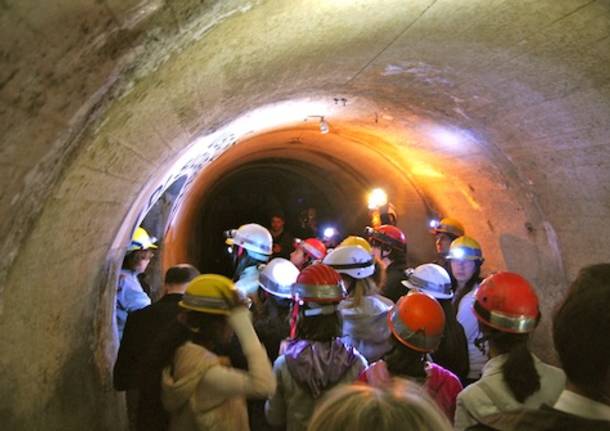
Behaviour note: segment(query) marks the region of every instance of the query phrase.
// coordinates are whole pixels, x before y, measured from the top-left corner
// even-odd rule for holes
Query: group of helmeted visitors
[[[131,428],[139,430],[441,430],[610,430],[610,264],[591,265],[580,270],[552,317],[552,336],[560,367],[544,363],[530,350],[529,341],[541,320],[540,301],[534,285],[518,273],[503,271],[483,277],[484,254],[481,246],[456,219],[444,218],[434,227],[437,261],[409,267],[406,235],[399,227],[389,224],[366,227],[361,236],[349,235],[330,250],[319,237],[291,238],[290,253],[271,258],[274,252],[285,251],[288,245],[274,247],[274,237],[266,227],[251,223],[225,233],[235,268],[232,278],[216,274],[200,274],[195,267],[185,264],[170,267],[165,274],[164,297],[152,304],[138,283],[137,274],[144,271],[157,245],[144,229],[138,227],[130,244],[118,282],[116,316],[121,342],[114,370],[115,389],[126,391]]]

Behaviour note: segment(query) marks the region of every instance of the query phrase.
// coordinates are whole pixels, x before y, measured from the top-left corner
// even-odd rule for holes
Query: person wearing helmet
[[[339,304],[339,308],[343,322],[343,341],[347,344],[354,347],[370,362],[380,359],[391,347],[389,339],[390,333],[386,323],[387,312],[393,307],[394,303],[387,298],[377,294],[377,287],[372,277],[375,269],[373,257],[363,248],[357,245],[347,245],[336,248],[325,257],[323,263],[335,269],[341,276],[349,296]]]
[[[224,276],[213,274],[205,274],[195,278],[189,285],[183,298],[179,303],[181,310],[176,325],[168,333],[165,342],[159,344],[162,348],[156,359],[163,367],[161,382],[163,405],[170,414],[169,431],[198,430],[249,430],[245,397],[266,398],[274,393],[276,384],[271,365],[250,321],[249,312],[242,297],[232,281]],[[217,352],[230,341],[234,331],[248,362],[248,372],[234,369],[227,365],[226,360],[218,356]]]
[[[469,361],[467,343],[463,327],[458,323],[452,302],[453,294],[451,287],[451,280],[447,271],[440,265],[431,263],[421,265],[414,269],[405,270],[406,280],[401,283],[411,291],[418,291],[428,294],[436,299],[442,307],[445,314],[445,326],[442,338],[438,348],[431,355],[433,361],[454,373],[461,379],[465,379],[468,373]]]
[[[455,419],[455,430],[464,430],[480,422],[484,417],[494,414],[513,411],[520,408],[537,408],[543,404],[552,405],[556,402],[565,386],[565,376],[562,370],[544,363],[529,351],[527,344],[529,336],[535,329],[541,317],[539,309],[538,297],[529,282],[516,273],[506,272],[498,272],[485,279],[476,291],[473,309],[480,324],[483,335],[489,344],[490,360],[484,367],[481,379],[466,388],[458,397]]]
[[[404,378],[422,385],[451,422],[453,421],[457,395],[462,390],[462,386],[457,376],[441,366],[426,360],[426,355],[436,350],[440,343],[443,333],[445,322],[445,316],[442,308],[434,298],[424,293],[415,291],[403,296],[387,316],[387,324],[391,332],[392,350],[384,356],[383,360],[378,361],[369,366],[360,376],[360,380],[373,386],[380,387],[388,387],[392,382],[393,377]]]
[[[159,384],[161,369],[149,370],[146,366],[148,353],[155,341],[155,337],[175,320],[180,308],[178,304],[191,280],[199,275],[199,271],[191,265],[185,264],[179,264],[169,268],[165,274],[163,290],[165,295],[158,301],[148,306],[129,314],[126,323],[113,371],[113,385],[116,390],[126,391],[126,401],[130,425],[134,425],[137,431],[160,431],[166,429],[168,417],[161,404]]]
[[[350,235],[344,239],[341,243],[339,243],[338,247],[345,246],[359,246],[363,248],[368,253],[372,256],[374,256],[373,249],[371,245],[367,240],[363,238],[358,236]]]
[[[480,337],[480,332],[478,322],[472,310],[475,294],[481,279],[481,266],[484,261],[481,247],[477,241],[467,236],[462,236],[452,242],[447,258],[450,263],[450,274],[452,278],[452,290],[454,291],[453,304],[458,321],[464,329],[468,345],[469,369],[466,379],[462,380],[465,386],[479,379],[481,375],[482,369],[488,358],[482,344],[477,341]]]
[[[437,260],[434,262],[444,267],[448,272],[450,269],[450,265],[447,256],[448,256],[451,243],[457,238],[465,235],[465,230],[462,224],[457,219],[447,217],[442,219],[432,228],[432,232],[435,238],[435,247],[437,255]]]
[[[265,410],[268,422],[273,426],[281,427],[285,426],[287,431],[305,431],[315,404],[330,389],[342,383],[350,383],[356,380],[359,374],[366,366],[367,362],[354,348],[345,345],[341,340],[341,323],[338,311],[338,305],[345,297],[345,291],[340,275],[327,265],[318,263],[305,268],[299,275],[293,287],[293,321],[294,337],[274,363],[274,369],[278,385],[275,395],[267,401]]]
[[[556,430],[587,431],[610,430],[610,336],[610,312],[610,264],[606,263],[588,266],[580,270],[578,275],[569,288],[566,296],[557,308],[553,319],[552,336],[559,360],[567,376],[566,386],[553,407],[544,405],[538,410],[527,409],[487,416],[481,420],[486,426],[480,425],[477,429],[511,431],[539,431]]]
[[[407,265],[406,259],[407,249],[407,241],[403,232],[395,226],[387,225],[382,225],[376,228],[367,227],[366,231],[375,256],[385,270],[385,284],[382,288],[380,293],[394,302],[397,302],[400,297],[407,292],[401,282],[404,278],[404,271]]]
[[[294,250],[290,255],[290,261],[300,270],[301,270],[315,262],[319,262],[326,256],[327,250],[323,242],[316,238],[308,238],[304,240],[296,238],[294,244]]]
[[[247,295],[252,295],[259,289],[259,265],[268,261],[272,254],[272,248],[273,240],[271,235],[267,229],[260,225],[252,223],[243,225],[238,229],[225,232],[226,242],[231,248],[231,252],[233,256],[235,269],[233,277],[233,281],[235,281],[237,289]]]
[[[261,305],[259,312],[255,314],[253,323],[255,331],[266,350],[268,358],[272,363],[277,359],[282,342],[290,336],[290,319],[291,289],[299,274],[298,268],[289,261],[283,258],[275,258],[261,268],[259,280],[260,289],[258,297]],[[265,400],[248,400],[248,410],[251,429],[261,431],[271,429],[265,418],[264,408]]]
[[[153,256],[153,250],[158,248],[155,244],[156,238],[150,236],[144,228],[138,227],[134,232],[123,261],[122,268],[119,275],[116,298],[116,317],[119,339],[122,339],[124,329],[128,314],[134,311],[145,307],[151,304],[151,300],[144,291],[138,279],[138,274],[145,272]]]

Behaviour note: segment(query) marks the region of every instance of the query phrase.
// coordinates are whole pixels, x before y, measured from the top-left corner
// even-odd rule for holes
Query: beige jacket
[[[216,355],[201,346],[188,342],[176,350],[173,367],[164,369],[162,376],[162,400],[165,407],[170,413],[170,431],[198,431],[209,430],[220,431],[249,430],[245,397],[260,398],[270,397],[275,391],[276,382],[265,350],[256,337],[246,309],[240,309],[229,316],[229,324],[233,327],[248,361],[249,372],[224,366]]]
[[[552,405],[556,402],[565,386],[565,375],[561,369],[544,363],[533,354],[536,369],[540,377],[541,388],[526,399],[524,403],[519,403],[514,397],[504,382],[501,369],[508,355],[500,355],[489,360],[483,369],[481,380],[465,388],[458,396],[454,423],[456,431],[464,430],[480,422],[481,418],[495,414],[523,408],[537,409],[543,404]]]

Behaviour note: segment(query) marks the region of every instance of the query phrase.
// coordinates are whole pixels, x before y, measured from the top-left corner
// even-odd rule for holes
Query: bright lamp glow
[[[429,227],[433,229],[438,227],[440,223],[440,221],[436,219],[431,219],[429,223]]]
[[[297,278],[299,274],[299,270],[295,266],[290,264],[284,265],[278,265],[274,266],[272,273],[273,278],[279,285],[284,286],[289,286],[295,283]]]
[[[381,207],[387,203],[387,195],[384,190],[380,188],[376,188],[371,191],[369,195],[368,202],[368,208],[372,210]]]
[[[456,248],[456,249],[451,250],[450,255],[451,253],[451,257],[456,259],[460,259],[464,258],[465,254],[465,253],[464,249],[460,248]]]
[[[336,231],[335,228],[331,227],[328,227],[324,229],[323,234],[324,238],[329,239],[335,236],[336,235]]]

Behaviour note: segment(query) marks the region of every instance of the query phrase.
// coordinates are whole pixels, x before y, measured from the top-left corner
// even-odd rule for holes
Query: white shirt
[[[475,344],[475,340],[480,337],[480,333],[478,321],[473,310],[473,306],[475,299],[475,295],[477,287],[463,297],[460,301],[456,318],[463,327],[467,341],[467,345],[469,358],[469,372],[467,377],[471,379],[478,379],[481,375],[483,367],[488,360],[487,355],[482,352]]]
[[[555,409],[571,414],[589,419],[610,421],[610,406],[593,400],[573,392],[566,389],[561,394],[558,400],[554,406]]]
[[[461,431],[480,422],[484,418],[490,415],[524,408],[537,409],[543,404],[552,405],[557,401],[565,385],[565,375],[561,369],[544,363],[533,354],[534,364],[540,378],[540,389],[531,395],[522,403],[517,401],[504,381],[502,373],[502,366],[509,355],[503,354],[493,358],[485,365],[481,379],[467,387],[458,395],[454,425],[456,431]]]

